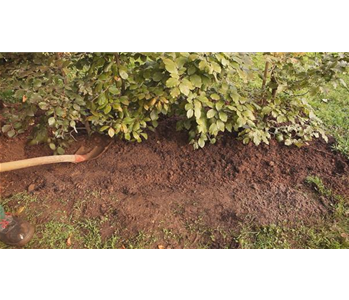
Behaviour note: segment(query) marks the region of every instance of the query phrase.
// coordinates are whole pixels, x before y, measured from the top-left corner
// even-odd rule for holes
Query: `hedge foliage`
[[[178,118],[177,129],[189,131],[189,141],[196,149],[215,142],[221,131],[237,132],[244,143],[269,143],[270,138],[275,138],[286,145],[302,145],[313,138],[321,136],[326,139],[321,123],[305,99],[326,91],[330,81],[335,87],[337,83],[346,84],[338,78],[349,66],[349,57],[347,53],[250,53],[2,53],[0,57],[0,96],[7,99],[3,113],[6,124],[2,128],[2,132],[12,137],[32,128],[31,144],[46,142],[57,153],[62,154],[74,133],[83,128],[89,131],[102,133],[132,141],[147,139],[147,130],[154,130],[161,116],[174,116]]]

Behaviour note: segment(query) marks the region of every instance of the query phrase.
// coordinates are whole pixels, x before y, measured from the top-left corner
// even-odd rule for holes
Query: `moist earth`
[[[223,134],[215,145],[208,145],[196,151],[188,142],[187,132],[176,132],[175,119],[169,119],[161,121],[155,132],[149,132],[149,139],[141,143],[136,143],[114,140],[107,151],[98,159],[78,164],[64,164],[35,167],[0,174],[0,192],[3,199],[28,190],[41,200],[31,204],[37,207],[36,224],[44,224],[56,210],[63,210],[73,218],[102,218],[108,216],[101,229],[102,238],[106,239],[116,233],[125,237],[135,236],[139,231],[152,233],[162,228],[174,233],[180,237],[167,246],[173,248],[196,247],[205,240],[205,235],[212,234],[212,230],[218,232],[233,232],[245,224],[256,224],[261,225],[302,222],[308,224],[324,218],[332,212],[331,199],[319,198],[305,182],[307,175],[314,175],[320,177],[328,188],[340,195],[349,195],[349,163],[345,158],[331,150],[332,139],[328,144],[318,139],[301,148],[293,146],[287,147],[272,140],[269,145],[263,144],[257,147],[253,144],[244,145],[230,134]],[[44,145],[31,146],[27,145],[27,136],[21,135],[14,139],[10,139],[4,136],[0,136],[0,162],[16,160],[52,154],[50,149]],[[65,153],[73,153],[82,145],[90,149],[96,144],[108,144],[109,138],[98,135],[90,137],[81,134],[75,137],[77,140]],[[223,233],[211,246],[222,247],[224,238]]]

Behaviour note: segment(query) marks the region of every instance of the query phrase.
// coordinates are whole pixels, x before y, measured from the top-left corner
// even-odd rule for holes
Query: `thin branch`
[[[118,53],[115,53],[115,56],[116,62],[119,68],[120,64],[120,57]],[[121,94],[122,95],[123,95],[125,91],[125,87],[124,80],[122,79]]]
[[[294,94],[292,95],[288,93],[285,91],[283,92],[288,95],[290,96],[288,97],[300,97],[305,95],[309,93],[309,91],[305,92],[306,93],[296,95]]]
[[[73,135],[72,134],[73,130],[74,131],[74,129],[70,131],[69,134],[75,141],[77,141]]]
[[[102,92],[92,99],[89,101],[93,102],[95,100],[102,94],[108,90],[110,86],[107,87],[107,88],[102,91]]]
[[[269,64],[268,60],[265,64],[264,76],[263,77],[262,89],[264,89],[266,84],[268,72]]]
[[[86,119],[84,123],[85,127],[85,128],[89,136],[91,133],[91,129],[88,121]]]

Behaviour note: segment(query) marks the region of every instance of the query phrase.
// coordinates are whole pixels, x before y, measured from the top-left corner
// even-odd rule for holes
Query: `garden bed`
[[[187,133],[175,131],[175,119],[161,121],[155,133],[149,132],[149,140],[140,144],[121,141],[115,141],[104,155],[96,160],[79,164],[64,164],[35,167],[1,174],[1,195],[10,210],[15,211],[20,205],[14,200],[5,201],[24,190],[37,200],[26,204],[23,214],[30,211],[33,222],[40,227],[53,220],[59,221],[64,215],[70,223],[88,219],[97,221],[102,242],[116,235],[118,240],[114,247],[127,247],[127,242],[143,233],[146,237],[141,247],[195,248],[200,247],[239,247],[237,236],[241,227],[253,224],[259,225],[282,224],[313,224],[330,216],[333,211],[333,198],[319,197],[305,181],[308,175],[318,176],[334,194],[349,196],[349,163],[344,157],[331,151],[331,141],[327,144],[319,139],[299,149],[295,146],[287,147],[271,139],[270,145],[263,144],[257,147],[251,143],[244,145],[230,134],[223,135],[215,145],[207,145],[204,149],[195,150],[188,143]],[[52,154],[46,145],[28,146],[25,134],[13,139],[0,136],[0,161],[2,162]],[[76,142],[65,153],[73,153],[80,145],[91,146],[105,137],[79,135]],[[71,247],[84,247],[81,241],[73,238]]]

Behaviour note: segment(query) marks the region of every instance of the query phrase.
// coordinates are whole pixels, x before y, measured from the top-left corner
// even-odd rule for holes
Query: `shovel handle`
[[[57,156],[47,156],[27,159],[10,162],[2,163],[0,163],[0,173],[3,172],[20,169],[35,166],[50,164],[67,162],[76,163],[86,160],[86,158],[82,155],[61,155]]]

